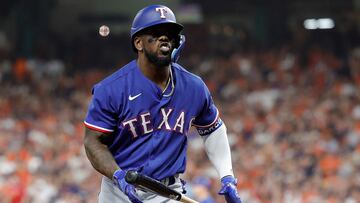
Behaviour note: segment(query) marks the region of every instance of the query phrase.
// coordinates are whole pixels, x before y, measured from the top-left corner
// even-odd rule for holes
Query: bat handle
[[[200,203],[184,195],[182,195],[180,200],[178,201],[185,203]]]
[[[132,184],[136,184],[139,180],[142,177],[144,178],[142,179],[145,180],[147,179],[144,179],[145,176],[141,176],[138,172],[133,170],[130,170],[126,172],[125,179],[128,183]],[[175,191],[177,193],[181,196],[180,200],[177,200],[184,203],[200,203],[182,194]],[[164,184],[163,187],[166,187]],[[150,178],[146,178],[148,179]],[[160,182],[159,184],[161,184]],[[170,188],[169,190],[171,190]],[[147,180],[148,181],[150,180]]]

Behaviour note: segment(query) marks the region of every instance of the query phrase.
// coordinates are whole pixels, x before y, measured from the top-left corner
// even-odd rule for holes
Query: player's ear
[[[143,43],[141,37],[137,36],[134,38],[134,46],[136,49],[137,50],[141,52],[143,49]]]

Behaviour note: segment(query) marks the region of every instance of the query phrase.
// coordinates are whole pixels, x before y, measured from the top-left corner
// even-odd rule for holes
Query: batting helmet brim
[[[146,32],[146,31],[158,26],[167,26],[168,28],[169,29],[175,33],[178,33],[179,37],[179,38],[176,42],[176,48],[179,44],[180,36],[180,32],[183,30],[184,26],[178,23],[170,22],[165,22],[161,23],[155,23],[152,25],[148,25],[141,29],[139,29],[139,31],[133,34],[132,37],[131,41],[133,50],[136,52],[138,52],[137,51],[134,45],[134,41],[135,37],[141,35],[141,33]]]

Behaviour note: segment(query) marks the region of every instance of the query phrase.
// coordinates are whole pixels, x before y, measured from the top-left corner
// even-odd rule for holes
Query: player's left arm
[[[214,166],[218,173],[221,178],[222,187],[218,194],[224,195],[227,202],[230,203],[241,203],[241,200],[238,194],[236,186],[237,182],[236,178],[235,178],[233,173],[231,155],[230,146],[229,146],[225,124],[221,123],[223,124],[214,131],[207,135],[202,137],[204,141],[205,149],[210,161]]]
[[[208,156],[210,161],[214,166],[217,171],[219,176],[221,179],[222,187],[219,194],[224,195],[227,202],[230,203],[241,203],[241,200],[237,192],[236,186],[237,182],[232,169],[232,164],[230,148],[229,144],[225,125],[222,121],[219,116],[219,112],[214,103],[211,96],[209,91],[205,84],[203,84],[203,93],[200,97],[204,103],[203,103],[201,112],[199,114],[194,120],[193,125],[198,129],[199,135],[203,138],[206,152]]]

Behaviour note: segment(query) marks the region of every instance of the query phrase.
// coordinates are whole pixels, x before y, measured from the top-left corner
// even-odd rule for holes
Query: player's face
[[[178,34],[173,31],[166,25],[164,26],[157,26],[148,30],[144,31],[142,36],[144,44],[144,53],[149,60],[150,61],[155,64],[159,66],[165,66],[170,64],[171,60],[171,53],[174,48],[175,43],[177,35]]]

